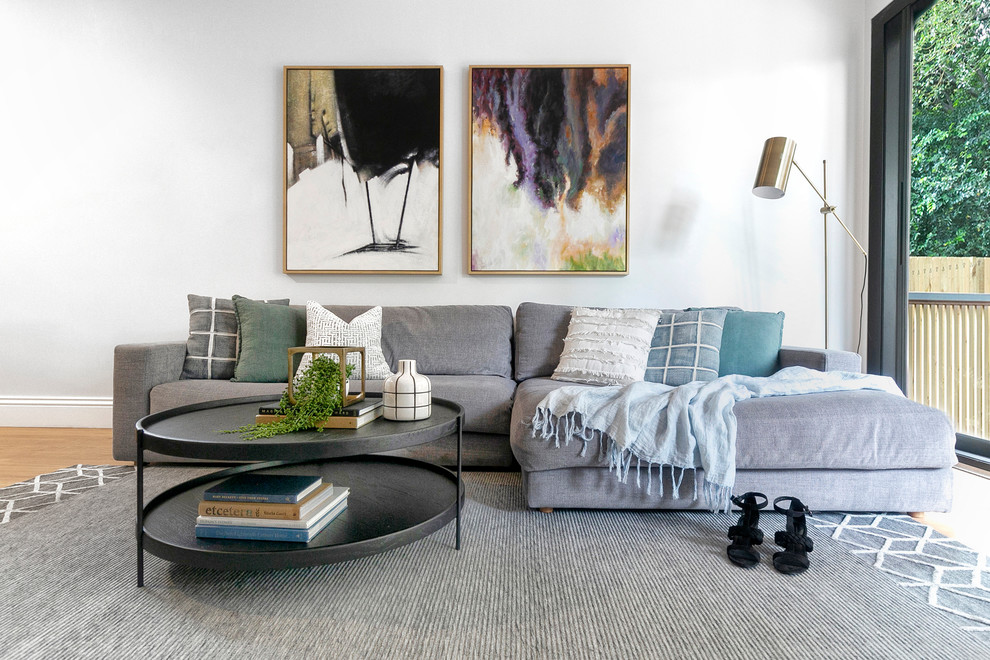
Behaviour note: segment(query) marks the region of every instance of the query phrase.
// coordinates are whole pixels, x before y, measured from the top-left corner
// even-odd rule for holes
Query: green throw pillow
[[[292,347],[303,346],[306,338],[306,310],[285,305],[269,304],[234,295],[233,299],[240,335],[240,346],[232,381],[243,382],[287,382],[288,369],[287,350]]]
[[[782,342],[782,333],[784,318],[784,312],[771,313],[729,310],[726,316],[722,334],[718,375],[740,374],[749,376],[764,377],[774,374],[779,368],[778,355]]]

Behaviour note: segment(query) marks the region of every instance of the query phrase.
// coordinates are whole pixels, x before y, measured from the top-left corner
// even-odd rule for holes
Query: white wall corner
[[[55,427],[78,428],[112,428],[112,397],[0,397],[0,426],[13,427]]]

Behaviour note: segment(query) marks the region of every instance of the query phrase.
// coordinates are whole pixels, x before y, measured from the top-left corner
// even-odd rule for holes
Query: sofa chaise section
[[[876,391],[852,391],[744,400],[733,407],[737,421],[735,493],[757,490],[771,497],[794,495],[814,509],[866,511],[946,511],[951,506],[954,433],[948,418],[942,412],[898,396]],[[641,468],[637,487],[635,465],[625,483],[620,483],[597,445],[581,456],[582,442],[559,445],[533,436],[531,420],[540,401],[553,389],[576,384],[550,379],[566,334],[568,307],[524,302],[517,311],[516,350],[516,391],[510,436],[512,450],[521,467],[527,504],[533,508],[707,508],[703,498],[695,498],[695,483],[699,494],[704,471],[688,472],[675,497],[669,468],[663,471],[663,494],[656,488],[657,468],[653,467],[650,492],[646,467]],[[823,371],[861,371],[860,355],[846,351],[784,347],[777,356],[781,367],[802,366]]]

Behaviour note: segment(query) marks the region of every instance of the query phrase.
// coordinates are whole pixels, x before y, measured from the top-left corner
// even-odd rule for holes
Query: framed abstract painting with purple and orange
[[[471,67],[469,225],[469,274],[626,274],[628,270],[628,137],[629,65],[615,66],[587,66]]]

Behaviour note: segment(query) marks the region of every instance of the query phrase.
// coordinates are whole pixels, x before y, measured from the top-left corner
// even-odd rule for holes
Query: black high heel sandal
[[[784,551],[776,552],[773,556],[773,564],[778,571],[785,574],[800,574],[809,568],[810,562],[807,553],[812,551],[814,546],[812,539],[807,536],[807,531],[805,514],[812,515],[810,509],[795,497],[784,496],[774,499],[774,510],[787,516],[786,530],[777,531],[774,540],[777,545],[783,547]],[[781,508],[778,503],[785,500],[791,501],[787,509]]]
[[[754,566],[759,562],[759,554],[751,547],[762,544],[764,536],[762,530],[758,528],[759,516],[759,511],[767,506],[768,502],[766,495],[756,492],[748,492],[740,496],[732,498],[732,502],[742,509],[742,514],[739,518],[738,524],[730,527],[728,531],[728,537],[733,543],[727,547],[728,558],[737,565],[747,568]],[[758,502],[762,497],[762,503]]]

